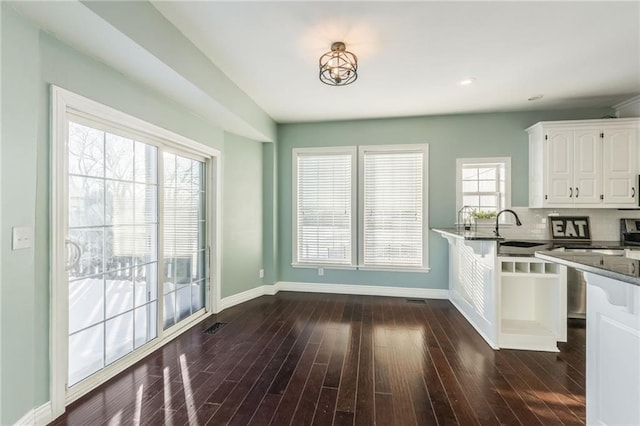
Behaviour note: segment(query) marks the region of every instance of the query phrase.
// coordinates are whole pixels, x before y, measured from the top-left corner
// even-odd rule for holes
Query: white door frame
[[[206,316],[219,311],[220,306],[221,250],[221,172],[221,152],[217,150],[51,84],[51,185],[50,260],[51,264],[50,291],[50,396],[53,419],[63,414],[67,405],[176,337]],[[158,143],[160,150],[165,146],[206,157],[207,173],[207,217],[208,255],[207,263],[208,277],[205,293],[205,308],[167,330],[163,330],[160,320],[157,332],[157,337],[125,357],[104,368],[98,373],[74,386],[73,390],[67,389],[68,359],[68,290],[61,284],[67,282],[65,265],[67,259],[65,245],[67,230],[67,205],[68,201],[67,176],[68,167],[67,148],[67,138],[68,132],[67,115],[69,111],[94,118],[98,121],[109,123],[117,123],[117,127],[127,128],[151,138]],[[162,289],[158,288],[158,313],[161,313]]]

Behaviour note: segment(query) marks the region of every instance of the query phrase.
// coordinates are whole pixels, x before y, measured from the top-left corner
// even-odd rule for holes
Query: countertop
[[[493,233],[493,229],[488,229],[485,231],[470,231],[460,230],[456,228],[432,228],[432,231],[442,234],[446,234],[455,237],[462,238],[466,240],[478,240],[497,241],[501,241],[505,239],[502,237],[496,237]]]
[[[569,253],[561,252],[537,251],[534,256],[546,261],[553,262],[566,266],[614,279],[634,285],[640,286],[640,261],[620,256],[615,256],[603,254],[589,253]]]
[[[490,230],[477,231],[465,231],[454,228],[432,228],[434,232],[473,241],[496,241],[498,244],[498,256],[528,256],[532,257],[536,251],[547,251],[560,249],[581,250],[606,250],[640,249],[640,246],[623,243],[618,240],[612,241],[565,241],[545,240],[522,238],[507,238],[501,237],[497,238]],[[500,243],[515,241],[538,243],[534,246],[525,248],[504,246]]]

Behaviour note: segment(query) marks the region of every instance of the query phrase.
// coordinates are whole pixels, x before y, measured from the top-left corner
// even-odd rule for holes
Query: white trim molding
[[[14,424],[17,426],[42,426],[46,425],[52,421],[52,406],[50,400],[44,404],[38,407],[34,408],[30,410],[21,418]]]
[[[612,106],[612,107],[616,112],[616,117],[623,118],[640,117],[640,95],[638,95],[622,102]]]
[[[220,307],[220,311],[231,307],[265,295],[274,295],[281,291],[333,294],[363,295],[376,296],[399,297],[411,298],[440,299],[449,300],[449,289],[438,289],[380,286],[325,283],[295,282],[278,282],[273,285],[264,285],[221,299]]]
[[[279,291],[309,292],[312,293],[324,293],[377,296],[418,298],[433,299],[449,299],[449,289],[441,289],[419,288],[361,285],[298,282],[279,282],[275,285]]]
[[[234,295],[223,298],[220,301],[219,308],[219,312],[223,310],[231,307],[248,301],[264,295],[274,295],[277,293],[277,289],[276,285],[263,285]]]

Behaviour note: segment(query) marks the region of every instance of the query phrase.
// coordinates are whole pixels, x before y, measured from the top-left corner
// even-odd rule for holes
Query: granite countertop
[[[445,234],[467,240],[477,240],[496,241],[500,241],[504,240],[504,237],[497,237],[493,234],[493,230],[488,229],[485,231],[471,231],[460,230],[456,228],[432,228],[432,231],[443,234]]]
[[[498,250],[497,254],[500,256],[524,256],[533,257],[535,252],[543,250],[547,251],[560,249],[575,250],[602,250],[607,249],[611,250],[636,249],[640,249],[639,245],[631,245],[623,243],[618,240],[612,241],[562,241],[531,239],[525,237],[519,238],[513,238],[495,237],[492,231],[487,229],[480,231],[466,231],[455,228],[431,228],[435,232],[467,240],[484,241],[496,241],[498,244]],[[517,247],[502,245],[511,241],[528,242],[534,244],[530,247]]]
[[[631,259],[621,256],[615,256],[603,254],[589,253],[574,253],[539,251],[534,256],[543,260],[556,263],[591,273],[614,279],[634,285],[640,286],[640,261],[635,259]]]

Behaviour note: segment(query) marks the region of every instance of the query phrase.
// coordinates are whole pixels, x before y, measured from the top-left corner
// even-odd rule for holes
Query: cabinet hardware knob
[[[635,198],[636,194],[636,192],[635,187],[632,187],[632,198]]]
[[[579,189],[578,187],[574,188],[576,189],[576,198],[580,197],[579,196]]]
[[[569,190],[570,188],[570,198],[574,197],[573,196],[573,188],[570,187]]]

